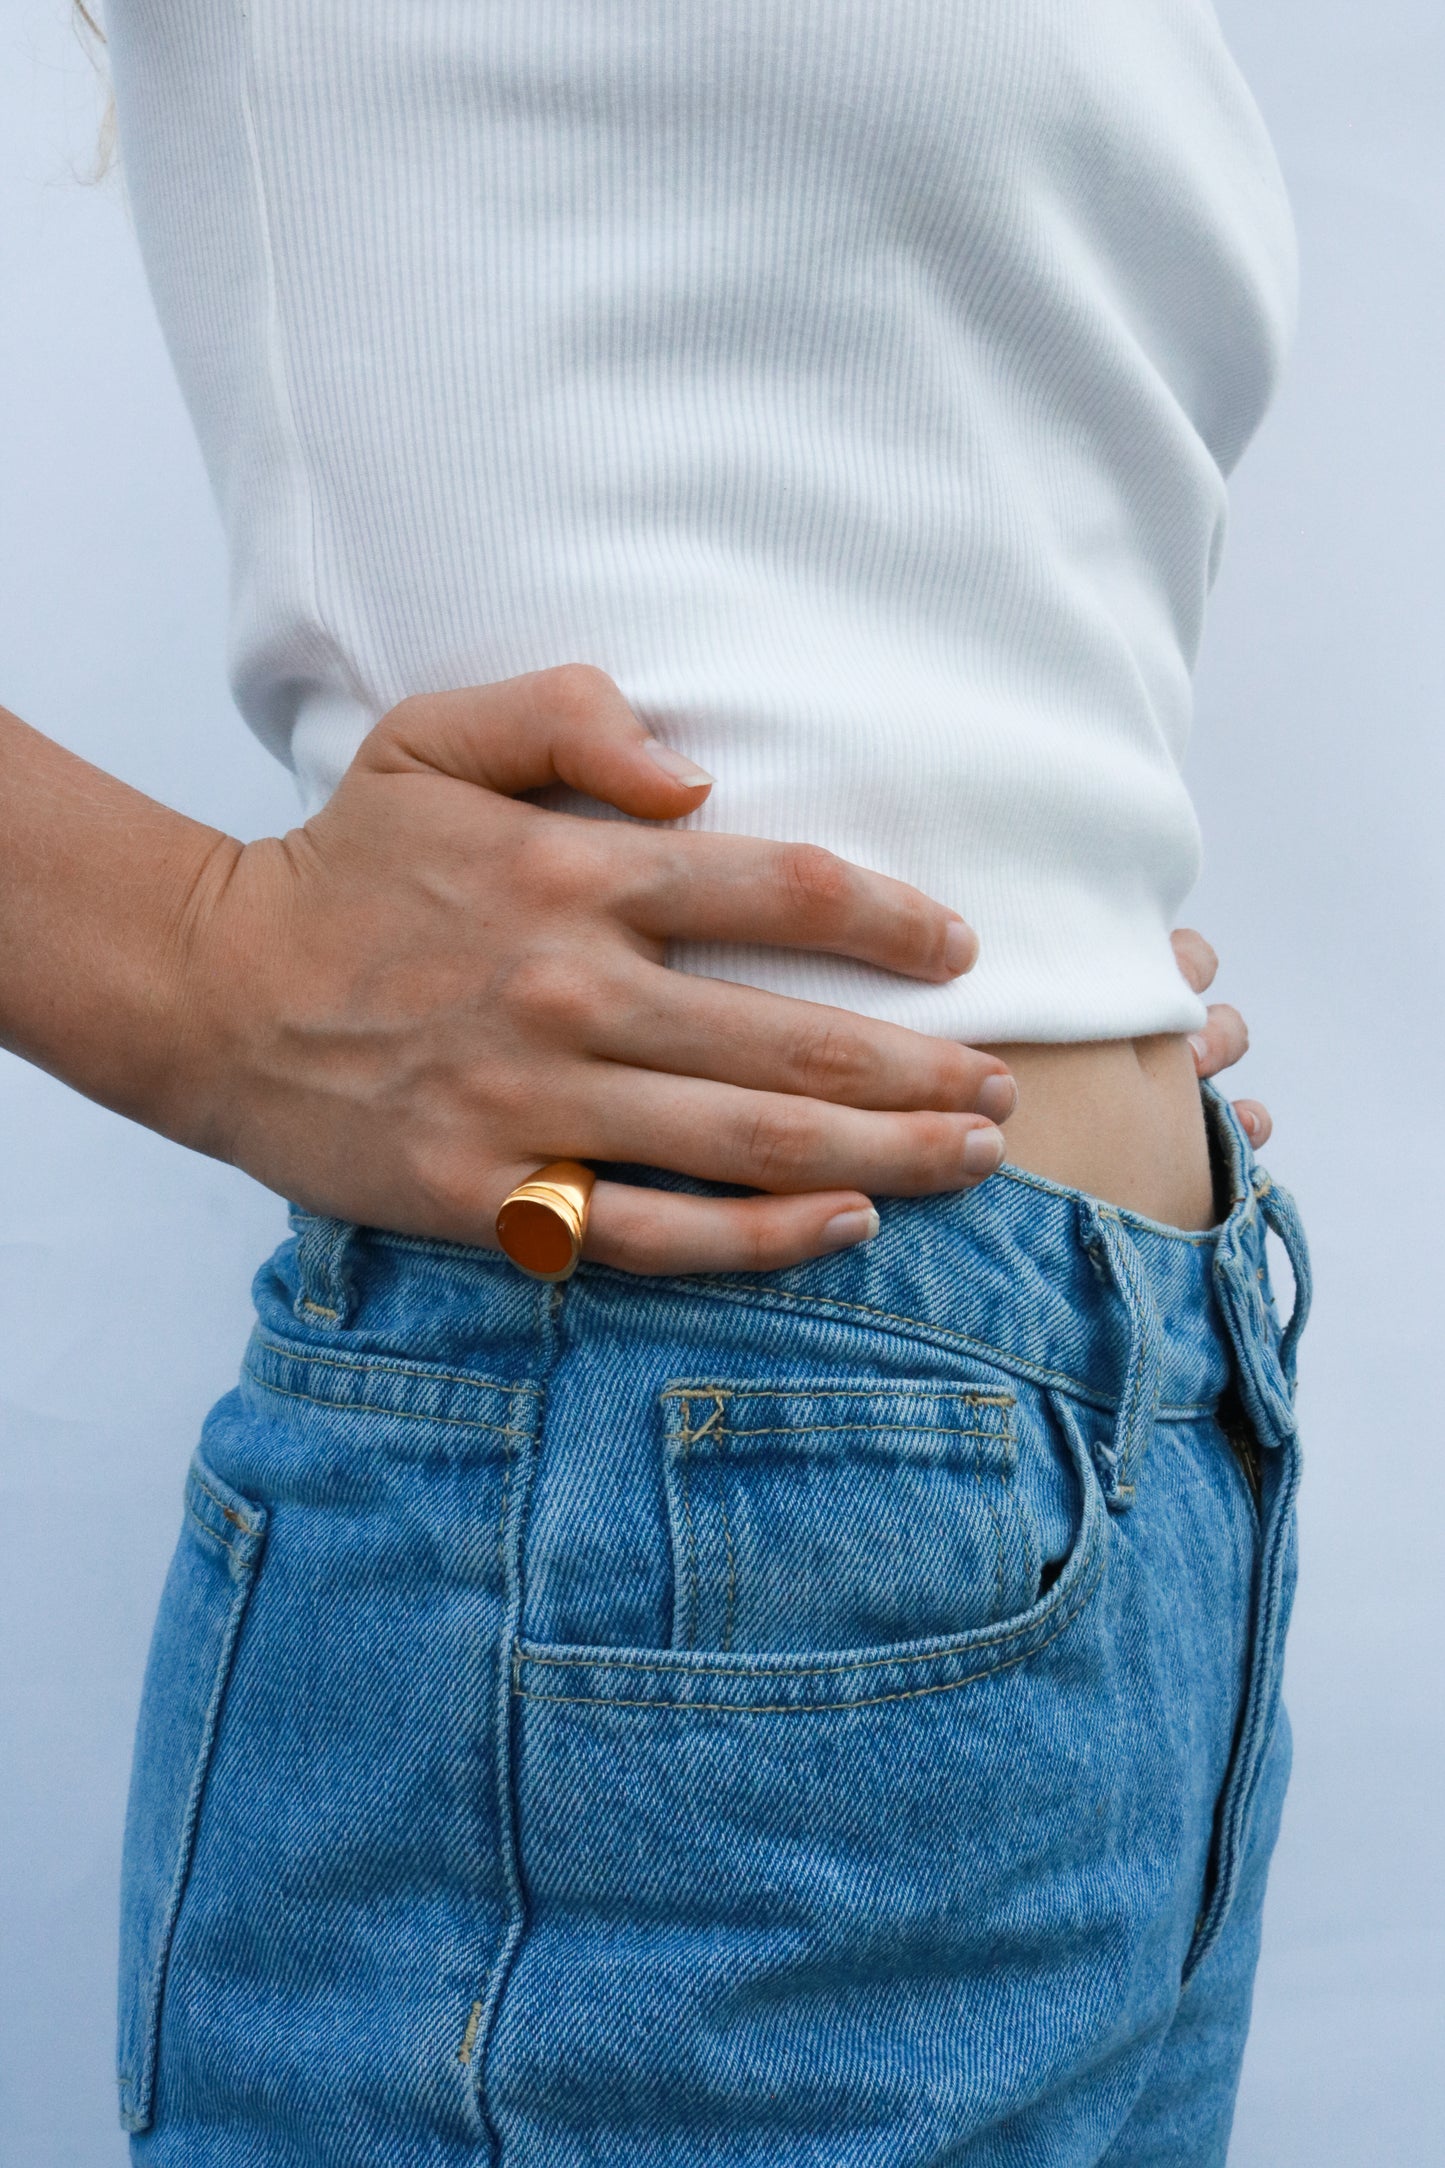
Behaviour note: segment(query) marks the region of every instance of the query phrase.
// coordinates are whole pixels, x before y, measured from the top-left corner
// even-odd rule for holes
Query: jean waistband
[[[1124,1465],[1136,1436],[1160,1416],[1172,1420],[1210,1413],[1233,1382],[1262,1446],[1278,1447],[1294,1436],[1295,1353],[1310,1301],[1309,1257],[1294,1201],[1260,1164],[1226,1100],[1206,1084],[1204,1109],[1229,1210],[1219,1226],[1196,1233],[1172,1228],[1008,1166],[972,1192],[880,1202],[880,1232],[870,1243],[789,1270],[765,1275],[699,1275],[659,1281],[585,1264],[562,1290],[531,1282],[494,1252],[361,1229],[293,1210],[297,1242],[277,1293],[313,1331],[347,1331],[355,1346],[377,1337],[394,1347],[400,1331],[417,1354],[439,1362],[475,1361],[479,1334],[507,1361],[524,1363],[544,1314],[577,1287],[608,1306],[636,1304],[640,1330],[649,1301],[702,1298],[909,1334],[1004,1366],[1111,1413]],[[1271,1288],[1265,1238],[1269,1228],[1281,1236],[1295,1281],[1293,1314],[1282,1329]],[[648,1170],[645,1178],[663,1187],[705,1191],[712,1186]]]

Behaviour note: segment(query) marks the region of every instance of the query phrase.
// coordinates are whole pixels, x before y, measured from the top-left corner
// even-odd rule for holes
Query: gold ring
[[[538,1280],[557,1282],[570,1278],[580,1259],[595,1178],[592,1169],[571,1159],[548,1163],[509,1193],[499,1209],[495,1224],[500,1247],[520,1269]]]

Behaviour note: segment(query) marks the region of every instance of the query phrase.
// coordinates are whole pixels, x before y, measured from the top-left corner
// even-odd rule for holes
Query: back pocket
[[[1009,1619],[1028,1609],[1040,1591],[1040,1547],[1015,1485],[1014,1397],[1006,1392],[888,1379],[759,1386],[721,1381],[672,1385],[664,1391],[665,1469],[674,1563],[673,1648],[744,1653],[847,1650],[955,1634]]]
[[[162,1595],[142,1695],[126,1825],[122,1873],[118,2071],[121,2122],[132,2131],[148,2129],[152,2116],[162,1999],[169,1954],[191,1861],[203,1795],[237,1638],[260,1558],[266,1523],[265,1509],[232,1491],[196,1456],[187,1475],[183,1528]]]

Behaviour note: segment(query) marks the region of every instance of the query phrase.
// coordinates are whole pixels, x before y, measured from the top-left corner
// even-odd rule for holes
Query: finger
[[[1211,1004],[1208,1009],[1204,1032],[1190,1035],[1189,1043],[1194,1053],[1197,1074],[1202,1078],[1211,1076],[1239,1061],[1249,1046],[1248,1029],[1240,1012],[1230,1004]]]
[[[798,1196],[739,1199],[702,1198],[600,1181],[594,1189],[583,1253],[588,1259],[640,1274],[778,1270],[868,1240],[877,1230],[877,1215],[867,1198],[850,1189]]]
[[[622,982],[600,990],[583,1025],[588,1051],[612,1061],[673,1075],[688,1075],[774,1093],[783,1092],[864,1109],[978,1111],[994,1121],[1006,1120],[1017,1102],[1017,1088],[1003,1060],[942,1037],[921,1033],[842,1010],[725,982],[641,964]]]
[[[1233,1108],[1254,1147],[1259,1148],[1268,1142],[1273,1130],[1272,1119],[1266,1107],[1258,1101],[1247,1099],[1233,1101]]]
[[[1180,928],[1171,933],[1170,940],[1179,969],[1193,991],[1202,995],[1212,983],[1219,967],[1217,954],[1201,934],[1190,928]]]
[[[1004,1155],[1003,1132],[978,1114],[862,1111],[797,1096],[769,1093],[600,1063],[592,1068],[583,1121],[592,1134],[571,1147],[583,1157],[644,1164],[784,1195],[854,1186],[872,1196],[929,1194],[972,1187],[996,1171]],[[544,1156],[561,1156],[562,1146],[540,1138]]]
[[[769,842],[733,835],[678,833],[648,838],[649,850],[630,850],[619,868],[629,885],[618,906],[627,924],[654,939],[751,943],[844,955],[914,978],[944,982],[971,968],[978,954],[977,936],[956,913],[906,884],[860,867],[815,845]]]
[[[393,769],[410,767],[440,772],[509,796],[561,782],[637,817],[665,819],[678,817],[700,805],[715,780],[683,755],[655,739],[605,672],[584,664],[568,664],[487,685],[412,697],[392,709],[378,724],[361,751],[370,766]]]

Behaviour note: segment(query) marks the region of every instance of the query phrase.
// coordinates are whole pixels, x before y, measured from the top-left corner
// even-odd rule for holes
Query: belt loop
[[[1135,1490],[1128,1473],[1149,1441],[1157,1416],[1162,1328],[1157,1306],[1147,1283],[1137,1253],[1115,1213],[1089,1199],[1082,1200],[1085,1245],[1096,1259],[1100,1258],[1126,1310],[1128,1329],[1126,1364],[1112,1443],[1095,1445],[1095,1454],[1107,1503],[1116,1511],[1128,1508]]]
[[[1312,1268],[1302,1222],[1292,1193],[1275,1182],[1264,1167],[1255,1164],[1250,1179],[1264,1219],[1280,1239],[1286,1251],[1294,1281],[1294,1298],[1291,1314],[1280,1341],[1278,1361],[1293,1401],[1296,1385],[1298,1344],[1311,1308],[1313,1293]]]
[[[339,1329],[345,1326],[355,1305],[355,1294],[349,1253],[356,1228],[351,1222],[293,1211],[293,1221],[297,1234],[297,1290],[292,1310],[298,1318]]]

